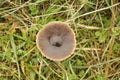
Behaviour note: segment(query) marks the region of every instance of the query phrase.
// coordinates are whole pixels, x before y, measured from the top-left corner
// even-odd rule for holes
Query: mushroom
[[[74,52],[76,44],[75,35],[73,31],[67,23],[58,21],[53,21],[55,22],[51,22],[47,24],[44,26],[43,27],[38,33],[36,37],[36,43],[37,47],[41,52],[42,55],[47,58],[54,61],[61,61],[66,59],[67,58]]]

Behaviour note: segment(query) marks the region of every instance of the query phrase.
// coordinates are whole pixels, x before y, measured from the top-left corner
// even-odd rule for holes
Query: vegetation
[[[0,0],[0,80],[119,80],[120,78],[120,0]],[[44,26],[42,25],[52,21],[62,21],[70,24],[71,28],[75,31],[77,43],[76,49],[73,55],[69,58],[61,62],[57,62],[51,61],[43,57],[39,51],[36,46],[36,35],[39,30]]]

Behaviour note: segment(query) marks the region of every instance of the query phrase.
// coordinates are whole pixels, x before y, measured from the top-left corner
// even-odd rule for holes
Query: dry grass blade
[[[101,28],[93,26],[89,26],[81,24],[76,24],[79,26],[77,27],[84,28],[92,30],[99,30]]]
[[[113,5],[108,7],[103,8],[93,11],[85,13],[81,15],[68,20],[66,22],[72,21],[81,17],[85,16],[98,12],[109,9],[116,6],[120,5],[120,3],[117,3]]]

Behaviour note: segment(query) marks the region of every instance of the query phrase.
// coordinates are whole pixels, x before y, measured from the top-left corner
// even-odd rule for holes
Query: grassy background
[[[120,80],[120,0],[0,0],[0,80]],[[42,56],[37,48],[35,43],[36,37],[37,32],[44,26],[42,25],[52,21],[62,21],[70,24],[71,28],[75,31],[77,43],[76,49],[73,55],[67,59],[61,62],[54,62],[47,59]]]

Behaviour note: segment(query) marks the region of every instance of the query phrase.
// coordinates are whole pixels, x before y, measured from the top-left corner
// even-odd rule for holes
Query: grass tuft
[[[0,80],[56,80],[119,80],[120,78],[120,0],[0,0]],[[52,21],[62,21],[68,23],[74,31],[76,37],[77,43],[75,51],[73,55],[67,59],[61,62],[54,62],[47,59],[42,56],[40,51],[37,49],[35,39],[36,41],[36,35],[41,28],[47,23]]]

